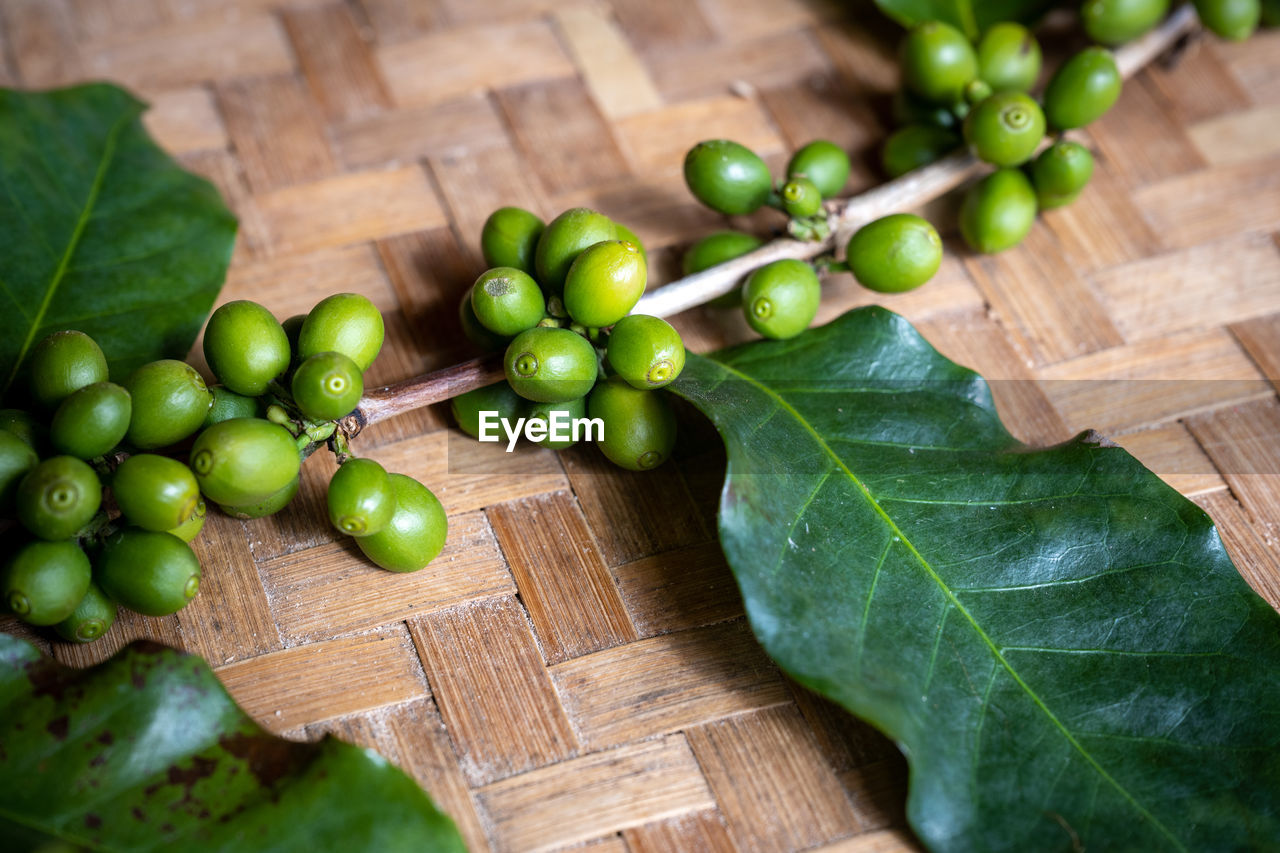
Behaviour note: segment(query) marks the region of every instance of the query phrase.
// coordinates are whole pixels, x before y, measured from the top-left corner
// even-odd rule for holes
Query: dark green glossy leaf
[[[202,659],[150,643],[134,643],[108,661],[84,671],[64,667],[14,636],[0,634],[0,850],[23,851],[55,838],[102,850],[298,851],[460,851],[465,848],[453,825],[406,775],[374,753],[329,737],[317,743],[293,743],[269,735],[243,714]]]
[[[1024,447],[1003,428],[984,380],[938,355],[905,320],[883,309],[867,307],[789,341],[751,343],[710,358],[691,357],[674,389],[712,418],[727,446],[728,470],[720,508],[720,536],[757,636],[770,655],[796,679],[872,722],[901,745],[912,767],[908,815],[919,837],[936,850],[1069,850],[1274,849],[1280,842],[1280,619],[1237,575],[1208,517],[1119,448],[1090,433],[1050,449]]]
[[[139,119],[146,106],[114,85],[94,84],[41,93],[0,90],[0,395],[10,391],[26,353],[48,332],[74,328],[93,336],[105,351],[114,377],[119,378],[140,363],[164,357],[182,358],[191,346],[223,282],[237,225],[211,184],[183,170],[150,140]]]
[[[974,40],[993,24],[1002,21],[1034,22],[1056,4],[1058,0],[875,0],[876,4],[885,14],[905,27],[910,27],[923,21],[942,20],[958,28]]]

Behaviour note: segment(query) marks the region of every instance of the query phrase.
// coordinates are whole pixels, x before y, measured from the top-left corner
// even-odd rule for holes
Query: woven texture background
[[[645,476],[616,471],[592,448],[507,454],[461,437],[442,408],[404,415],[361,434],[355,450],[424,481],[443,499],[452,523],[445,553],[423,572],[400,576],[374,569],[324,522],[320,507],[332,463],[322,453],[307,464],[301,496],[279,517],[247,523],[212,516],[197,547],[206,571],[202,594],[183,612],[161,620],[125,616],[105,640],[86,647],[51,644],[59,660],[86,665],[143,636],[204,655],[245,708],[271,730],[300,739],[330,733],[381,749],[433,794],[475,850],[801,850],[880,851],[912,846],[904,825],[905,763],[887,740],[785,680],[753,642],[713,530],[724,459],[709,428],[692,419],[673,463]],[[826,136],[855,153],[850,192],[878,183],[874,148],[886,133],[895,31],[861,6],[791,0],[0,0],[0,84],[39,88],[105,78],[133,88],[153,104],[146,123],[164,147],[217,185],[240,218],[240,237],[223,299],[255,298],[284,318],[339,290],[365,293],[384,310],[389,336],[371,381],[397,380],[466,357],[454,306],[482,266],[476,244],[483,218],[500,204],[524,205],[548,218],[569,206],[591,205],[633,227],[653,253],[653,284],[674,278],[681,247],[725,223],[692,202],[679,177],[683,152],[700,138],[729,137],[754,147],[778,170],[793,147]],[[1047,444],[1093,426],[1123,445],[1212,514],[1242,573],[1274,605],[1280,604],[1280,401],[1280,31],[1238,45],[1198,42],[1175,67],[1149,70],[1127,86],[1118,107],[1088,131],[1100,166],[1079,203],[1043,216],[1022,248],[993,257],[971,256],[954,237],[954,201],[929,206],[951,249],[937,278],[919,291],[878,300],[912,320],[945,354],[992,379],[1005,420],[1022,439]],[[677,320],[690,348],[705,351],[747,337],[734,313],[699,308]],[[819,322],[872,299],[845,275],[831,278]],[[778,222],[764,215],[742,224],[767,231]],[[10,618],[0,628],[30,635]]]

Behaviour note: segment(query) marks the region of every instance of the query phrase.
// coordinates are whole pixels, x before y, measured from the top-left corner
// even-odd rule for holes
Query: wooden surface
[[[248,523],[213,517],[197,547],[207,571],[201,596],[176,617],[123,619],[106,640],[86,647],[51,646],[57,658],[78,665],[99,660],[133,637],[151,637],[205,655],[243,706],[272,731],[304,739],[330,732],[380,749],[432,792],[475,850],[792,850],[889,851],[912,845],[902,826],[906,766],[888,741],[784,679],[753,642],[713,533],[723,460],[708,427],[692,419],[673,465],[643,476],[611,469],[593,448],[507,454],[460,437],[439,406],[392,420],[361,435],[355,449],[431,485],[447,507],[452,527],[445,553],[423,572],[400,576],[373,569],[323,521],[319,508],[331,461],[312,460],[298,501],[276,518]],[[755,147],[777,169],[791,148],[822,135],[855,153],[851,191],[878,182],[874,156],[895,78],[889,28],[837,4],[786,0],[0,0],[0,83],[40,88],[105,77],[134,88],[152,103],[148,127],[185,165],[215,181],[241,219],[240,237],[223,299],[255,298],[284,318],[336,290],[364,292],[385,312],[389,336],[372,381],[388,383],[466,356],[454,315],[458,296],[480,270],[478,229],[491,208],[516,203],[549,217],[572,205],[592,205],[630,225],[652,249],[655,281],[671,279],[682,246],[724,223],[692,202],[679,178],[683,150],[702,137],[730,137]],[[1101,157],[1093,184],[1075,206],[1046,214],[1022,248],[994,257],[973,257],[954,239],[953,202],[931,206],[951,249],[937,280],[912,294],[874,299],[843,275],[829,281],[820,321],[874,300],[906,315],[945,353],[988,376],[1010,428],[1027,441],[1050,443],[1089,426],[1103,430],[1212,514],[1241,571],[1273,605],[1280,604],[1280,248],[1280,32],[1237,45],[1201,42],[1174,68],[1147,71],[1127,87],[1117,108],[1088,132]],[[704,351],[746,336],[740,318],[702,308],[677,320],[692,349]]]

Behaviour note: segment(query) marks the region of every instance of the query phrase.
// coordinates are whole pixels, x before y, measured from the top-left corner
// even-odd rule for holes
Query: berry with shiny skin
[[[825,140],[815,140],[798,149],[792,156],[787,165],[786,172],[788,180],[798,177],[805,177],[813,183],[824,199],[836,197],[840,194],[848,180],[851,170],[851,163],[848,154],[835,143]]]
[[[194,509],[188,518],[179,525],[167,531],[169,533],[188,543],[192,542],[197,538],[203,527],[207,516],[207,507],[204,498],[199,498]]]
[[[1113,57],[1109,51],[1100,47],[1089,47],[1074,55],[1061,65],[1050,80],[1044,92],[1044,113],[1049,127],[1060,131],[1083,127],[1104,115],[1118,99],[1122,86],[1122,79]]]
[[[500,208],[492,212],[483,224],[480,237],[481,252],[488,267],[513,267],[531,275],[536,272],[535,255],[538,241],[545,228],[545,223],[535,214],[522,208],[510,206]]]
[[[199,501],[199,489],[195,476],[187,466],[181,462],[164,456],[143,453],[130,456],[120,464],[111,480],[112,493],[124,517],[133,525],[152,531],[165,532],[178,527],[191,517]]]
[[[496,334],[485,327],[479,320],[475,313],[472,301],[473,288],[469,287],[463,295],[459,303],[458,310],[459,322],[465,337],[474,345],[481,350],[487,352],[492,352],[503,348],[508,341],[507,337]]]
[[[904,84],[915,94],[933,103],[948,105],[961,101],[965,86],[978,75],[978,62],[973,47],[963,33],[946,23],[934,20],[920,23],[909,30],[900,47],[900,61]]]
[[[513,266],[501,266],[487,270],[478,277],[470,290],[472,310],[478,322],[486,329],[495,335],[508,338],[537,325],[545,313],[545,299],[539,286],[529,274]]]
[[[10,432],[0,430],[0,512],[7,514],[12,509],[19,484],[25,475],[39,463],[38,455],[32,447]]]
[[[1032,163],[1030,173],[1040,209],[1051,209],[1068,204],[1074,200],[1088,183],[1093,171],[1093,157],[1087,148],[1074,141],[1060,140],[1044,150]]]
[[[539,239],[535,254],[536,278],[549,295],[558,295],[563,292],[565,280],[572,264],[585,249],[601,241],[617,239],[618,233],[615,223],[602,214],[587,208],[573,208],[563,212],[549,223]]]
[[[895,178],[939,160],[960,146],[962,141],[953,131],[932,125],[920,124],[911,124],[898,129],[887,138],[882,150],[881,163],[889,178]]]
[[[1110,47],[1114,47],[1137,38],[1152,29],[1165,17],[1169,9],[1169,0],[1085,0],[1081,8],[1081,18],[1086,34],[1095,42]]]
[[[70,615],[55,625],[55,630],[66,642],[87,643],[98,639],[110,629],[118,615],[118,608],[115,602],[101,590],[97,584],[91,582],[83,597]]]
[[[783,259],[758,268],[748,278],[743,288],[743,309],[748,324],[759,334],[766,338],[783,339],[793,337],[806,329],[816,315],[821,295],[820,284],[815,272],[809,264],[793,259]]]
[[[43,406],[53,408],[64,398],[82,387],[108,380],[108,369],[105,357],[100,347],[90,336],[78,331],[69,330],[50,333],[32,348],[26,366],[28,383],[33,397]]]
[[[822,194],[816,185],[806,177],[797,176],[789,179],[783,186],[780,192],[784,210],[790,217],[811,217],[819,213],[822,209]]]
[[[1036,195],[1030,181],[1020,169],[1007,168],[995,171],[968,189],[963,200],[959,217],[960,230],[965,240],[973,250],[984,253],[996,253],[1015,246],[1025,238],[1034,224],[1037,211]]]
[[[595,383],[598,373],[598,362],[595,350],[586,339],[572,331],[561,328],[536,327],[519,334],[508,346],[504,359],[504,370],[511,387],[523,398],[537,402],[564,402],[584,396]]]
[[[1262,5],[1260,0],[1192,0],[1202,24],[1213,33],[1228,41],[1241,41],[1251,36],[1258,26],[1262,13]]]
[[[180,361],[168,359],[150,362],[136,369],[123,383],[131,398],[131,415],[127,438],[129,442],[140,449],[154,449],[177,443],[200,429],[213,403],[213,397],[199,373],[192,366]]]
[[[71,538],[94,517],[101,505],[102,493],[101,483],[94,469],[83,461],[71,456],[55,456],[40,462],[23,477],[14,496],[18,519],[29,532],[42,539],[59,540]]]
[[[29,624],[40,626],[55,625],[71,615],[88,590],[92,575],[89,559],[75,542],[63,539],[59,541],[27,541],[8,559],[0,573],[0,594],[8,610]]]
[[[971,110],[964,123],[964,135],[973,153],[980,159],[1000,167],[1018,166],[1028,161],[1034,154],[1045,133],[1046,125],[1044,115],[1038,103],[1028,95],[1018,92],[1007,92],[993,95],[980,103]]]
[[[107,537],[95,562],[94,577],[106,594],[123,606],[148,616],[163,616],[182,610],[197,593],[202,578],[198,558],[187,543],[169,533],[126,528]]]
[[[388,571],[409,572],[420,570],[438,555],[446,543],[448,526],[446,514],[438,499],[427,487],[405,474],[389,474],[394,493],[396,508],[388,525],[380,532],[355,539],[357,546],[375,564]]]
[[[395,494],[389,475],[377,461],[365,458],[352,458],[343,463],[331,478],[327,490],[327,505],[330,522],[340,531],[350,536],[357,537],[378,533],[389,524],[395,508]]]
[[[663,387],[676,379],[683,370],[686,353],[680,334],[663,319],[647,315],[633,314],[624,318],[616,324],[609,335],[606,352],[609,365],[613,371],[634,387],[642,389],[655,389]]]
[[[685,253],[682,259],[682,270],[685,275],[691,275],[745,254],[762,246],[764,242],[756,236],[736,231],[725,230],[713,233],[695,242]],[[707,304],[716,307],[738,307],[741,302],[741,286],[738,282],[732,290],[712,300]]]
[[[263,395],[271,381],[285,372],[290,365],[291,353],[289,338],[283,327],[264,306],[249,300],[237,300],[220,305],[210,317],[205,329],[202,345],[207,364],[222,384],[236,393],[250,397]]]
[[[847,246],[847,258],[854,275],[862,285],[877,292],[892,293],[908,291],[926,283],[938,270],[942,257],[942,242],[936,230],[927,220],[911,214],[893,214],[864,225],[850,239]]]
[[[312,421],[330,421],[344,417],[357,407],[364,390],[361,368],[348,356],[339,352],[320,352],[307,357],[294,373],[291,383],[291,390],[294,401],[303,414]]]
[[[663,392],[636,389],[619,377],[613,377],[595,387],[588,400],[588,413],[591,418],[598,418],[604,423],[603,440],[596,443],[607,458],[618,466],[635,471],[649,470],[660,465],[670,457],[676,438],[676,418]]]
[[[368,370],[381,348],[385,333],[384,321],[377,307],[367,298],[357,293],[338,293],[321,300],[308,314],[299,331],[297,354],[300,361],[323,352],[337,352],[345,355],[357,364],[361,372]]]
[[[261,518],[274,514],[285,508],[297,494],[300,486],[300,477],[295,477],[291,482],[267,497],[255,502],[238,505],[219,505],[219,509],[225,514],[234,518],[246,520]]]
[[[772,179],[767,166],[757,154],[739,143],[729,140],[720,139],[700,142],[687,152],[683,167],[686,184],[694,196],[702,203],[713,210],[728,215],[745,215],[754,212],[765,204],[772,188]]]
[[[261,501],[277,493],[297,477],[300,469],[299,453],[293,436],[283,427],[264,419],[240,418],[221,422],[206,429],[198,436],[192,447],[189,466],[195,475],[202,493],[215,503],[232,506],[251,504]]]
[[[994,25],[984,33],[977,47],[978,76],[996,92],[1028,92],[1034,85],[1040,73],[1042,62],[1042,52],[1037,40],[1026,27],[1014,22],[1002,22]]]
[[[49,431],[50,442],[58,452],[87,460],[107,454],[125,437],[130,424],[132,407],[129,392],[120,386],[109,382],[101,382],[81,388],[61,401],[51,421]]]
[[[571,319],[589,328],[599,328],[613,325],[631,310],[643,294],[647,279],[647,265],[637,246],[627,241],[603,241],[592,246],[581,253],[569,269],[564,286],[563,303]]]
[[[213,398],[213,402],[201,427],[206,427],[224,420],[240,417],[258,417],[263,413],[262,406],[258,398],[244,396],[220,385],[215,385],[209,389]]]

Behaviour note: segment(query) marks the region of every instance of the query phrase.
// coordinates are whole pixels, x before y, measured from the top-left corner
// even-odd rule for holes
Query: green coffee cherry
[[[182,610],[198,592],[201,576],[199,561],[188,544],[168,533],[126,528],[107,538],[96,561],[94,576],[106,594],[123,606],[148,616],[163,616]]]
[[[786,172],[788,180],[798,177],[808,178],[819,191],[823,199],[836,197],[841,193],[849,178],[851,170],[851,163],[848,154],[835,143],[825,140],[815,140],[803,146],[794,153],[787,165]]]
[[[176,360],[158,360],[139,367],[123,383],[131,398],[132,408],[127,440],[140,449],[152,449],[174,444],[188,437],[201,427],[213,403],[213,397],[199,373],[191,366]]]
[[[98,585],[91,582],[86,592],[71,614],[54,626],[57,633],[67,642],[84,643],[92,642],[105,634],[113,624],[118,613],[117,604],[102,591]]]
[[[801,176],[797,176],[790,179],[784,184],[780,192],[784,210],[790,217],[813,217],[822,210],[822,194],[816,185],[809,179]]]
[[[199,489],[195,476],[185,464],[167,457],[145,453],[131,456],[124,460],[117,469],[111,481],[112,493],[121,512],[130,523],[143,529],[162,532],[178,527],[191,517],[199,500]]]
[[[964,94],[964,102],[972,108],[973,107],[990,97],[994,92],[993,88],[982,79],[976,78],[965,87]]]
[[[1030,159],[1044,136],[1046,125],[1044,115],[1036,101],[1026,94],[1014,91],[993,95],[973,108],[964,122],[965,138],[976,157],[997,166],[1004,167],[1020,165]]]
[[[215,385],[209,389],[213,398],[213,402],[202,425],[206,427],[224,420],[240,417],[259,417],[262,413],[262,407],[257,398],[243,396],[221,385]]]
[[[51,443],[57,451],[86,460],[101,456],[111,451],[126,435],[131,420],[131,402],[129,392],[120,386],[107,381],[83,387],[69,395],[60,403],[51,421],[49,434]]]
[[[34,449],[14,434],[0,429],[0,514],[7,514],[12,509],[19,484],[24,476],[38,464],[39,460]]]
[[[973,250],[984,253],[996,253],[1015,246],[1023,240],[1033,226],[1037,210],[1036,195],[1029,180],[1021,170],[1008,168],[995,171],[969,188],[963,200],[959,218],[960,230],[966,242]]]
[[[1095,42],[1110,47],[1117,46],[1137,38],[1152,29],[1165,17],[1169,9],[1169,0],[1085,0],[1081,8],[1081,17],[1086,34]]]
[[[238,505],[219,505],[219,509],[225,514],[233,518],[248,520],[270,516],[285,508],[297,494],[300,486],[300,477],[297,477],[280,489],[260,501]]]
[[[749,277],[743,287],[743,308],[747,322],[757,333],[767,338],[782,339],[793,337],[806,329],[816,315],[821,295],[820,283],[812,267],[799,260],[783,259],[758,268]]]
[[[89,560],[77,544],[68,540],[55,541],[29,541],[16,551],[0,571],[0,593],[9,610],[28,624],[43,626],[59,623],[71,615],[88,590],[92,574]]]
[[[1262,5],[1259,0],[1193,0],[1193,4],[1203,25],[1221,38],[1231,41],[1241,41],[1253,34],[1259,23],[1262,12]]]
[[[737,142],[721,139],[700,142],[687,152],[684,162],[684,175],[687,186],[699,201],[713,210],[728,215],[743,215],[752,213],[764,205],[768,198],[772,187],[772,180],[767,166],[757,154]]]
[[[69,456],[55,456],[40,462],[23,477],[14,496],[18,519],[29,532],[42,539],[58,540],[71,538],[92,519],[101,505],[102,487],[96,472],[82,460]]]
[[[663,392],[635,389],[618,376],[596,385],[588,400],[588,414],[603,421],[603,438],[598,445],[607,458],[615,464],[628,470],[641,471],[657,467],[669,458],[675,442],[676,418]]]
[[[199,498],[194,509],[188,518],[176,527],[166,531],[189,544],[197,538],[205,523],[207,512],[206,504],[203,498]]]
[[[562,293],[570,266],[585,249],[601,241],[617,239],[617,227],[608,217],[587,208],[574,208],[564,212],[551,221],[540,237],[535,254],[535,262],[538,281],[549,294],[558,295]]]
[[[472,438],[478,438],[480,433],[480,412],[497,412],[499,418],[505,419],[513,423],[524,415],[527,401],[513,390],[507,381],[503,381],[453,397],[451,401],[451,410],[454,418],[460,429]]]
[[[634,314],[623,318],[614,327],[609,336],[606,353],[609,364],[613,371],[634,387],[641,389],[655,389],[663,387],[676,379],[682,371],[685,363],[686,352],[679,332],[663,319],[647,315]]]
[[[1046,148],[1033,162],[1030,171],[1040,210],[1050,209],[1066,205],[1073,201],[1087,184],[1093,172],[1093,157],[1087,148],[1073,141],[1061,140]]]
[[[498,336],[510,337],[536,325],[545,314],[545,302],[542,291],[532,277],[520,269],[509,266],[491,268],[481,274],[470,289],[472,309],[477,320],[486,329]]]
[[[271,381],[285,372],[290,365],[291,353],[288,335],[273,315],[262,305],[247,299],[224,303],[213,312],[204,331],[203,352],[210,368],[222,384],[236,393],[249,397],[263,395]]]
[[[547,448],[556,450],[568,448],[576,443],[571,426],[573,422],[586,416],[586,397],[558,403],[530,403],[527,414],[528,424],[542,422],[546,435],[543,439],[534,439],[534,443]],[[568,435],[562,440],[554,440],[551,436],[557,432],[562,435]]]
[[[1060,131],[1083,127],[1105,114],[1119,97],[1123,85],[1120,73],[1110,52],[1101,47],[1091,47],[1080,51],[1061,65],[1047,85],[1044,95],[1044,112],[1049,126]]]
[[[365,458],[352,458],[343,463],[331,479],[327,491],[327,504],[330,522],[342,533],[355,537],[370,535],[381,531],[389,524],[395,508],[395,494],[389,475],[378,462]]]
[[[0,410],[0,430],[7,431],[38,452],[45,442],[47,431],[41,422],[31,413],[20,409],[8,408]]]
[[[962,145],[960,137],[950,130],[931,125],[913,124],[898,129],[888,137],[882,150],[882,165],[889,178],[896,178],[913,170],[931,164]]]
[[[1033,87],[1040,73],[1042,61],[1041,49],[1036,39],[1026,27],[1014,22],[1000,22],[988,29],[977,46],[978,76],[996,92],[1027,92]]]
[[[489,330],[480,322],[475,313],[472,302],[473,288],[469,287],[463,295],[459,303],[458,312],[459,322],[466,338],[479,349],[486,352],[496,351],[505,347],[508,339]]]
[[[978,75],[978,65],[975,53],[968,39],[959,30],[941,21],[926,21],[915,26],[908,32],[901,45],[900,60],[904,83],[913,93],[933,103],[949,105],[962,100],[964,87]]]
[[[43,406],[53,408],[64,398],[80,388],[108,380],[108,369],[103,351],[92,338],[81,332],[72,330],[55,332],[45,337],[32,349],[27,361],[27,375],[32,395]]]
[[[385,332],[384,321],[377,307],[366,297],[353,293],[338,293],[323,299],[308,314],[299,332],[297,355],[301,360],[322,352],[337,352],[345,355],[357,364],[361,372],[368,370],[382,347]]]
[[[894,93],[891,104],[893,121],[900,126],[919,124],[934,126],[946,129],[958,128],[959,120],[949,105],[939,105],[924,100],[914,95],[905,88],[899,88]]]
[[[197,438],[191,449],[190,466],[203,494],[215,503],[232,506],[251,504],[264,500],[281,490],[297,477],[300,467],[299,453],[293,437],[284,427],[264,419],[244,418],[224,421],[205,429]]]
[[[348,356],[339,352],[320,352],[307,357],[294,373],[291,383],[291,390],[294,401],[303,414],[312,421],[330,421],[344,417],[357,407],[364,390],[361,368]]]
[[[582,252],[570,267],[564,284],[563,299],[565,308],[572,320],[589,328],[598,328],[611,326],[627,314],[643,294],[647,279],[647,266],[637,246],[626,241],[603,241],[592,246]]]
[[[894,214],[871,222],[859,229],[847,243],[847,258],[854,275],[862,285],[874,291],[889,293],[908,291],[926,283],[938,270],[942,257],[942,242],[936,230],[928,221],[912,214]]]
[[[695,242],[685,253],[682,259],[682,270],[686,276],[705,270],[752,251],[763,245],[763,241],[753,235],[727,230],[713,233]],[[739,284],[730,292],[711,300],[708,304],[715,307],[738,307],[741,302],[741,289]]]
[[[445,512],[436,496],[423,485],[412,478],[401,474],[390,474],[396,507],[389,524],[378,533],[357,538],[355,543],[370,560],[383,569],[398,572],[412,572],[423,568],[440,553],[446,541],[448,524]]]
[[[615,232],[615,239],[631,243],[636,246],[648,267],[648,257],[646,248],[633,230],[614,220]]]
[[[537,327],[519,334],[508,346],[504,360],[505,375],[512,388],[523,398],[539,402],[564,402],[584,396],[595,383],[598,371],[598,361],[594,348],[585,338],[567,329]]]
[[[481,252],[488,267],[513,267],[531,275],[535,272],[535,254],[538,241],[545,227],[543,221],[533,213],[520,207],[503,207],[492,212],[482,227],[480,239]]]

